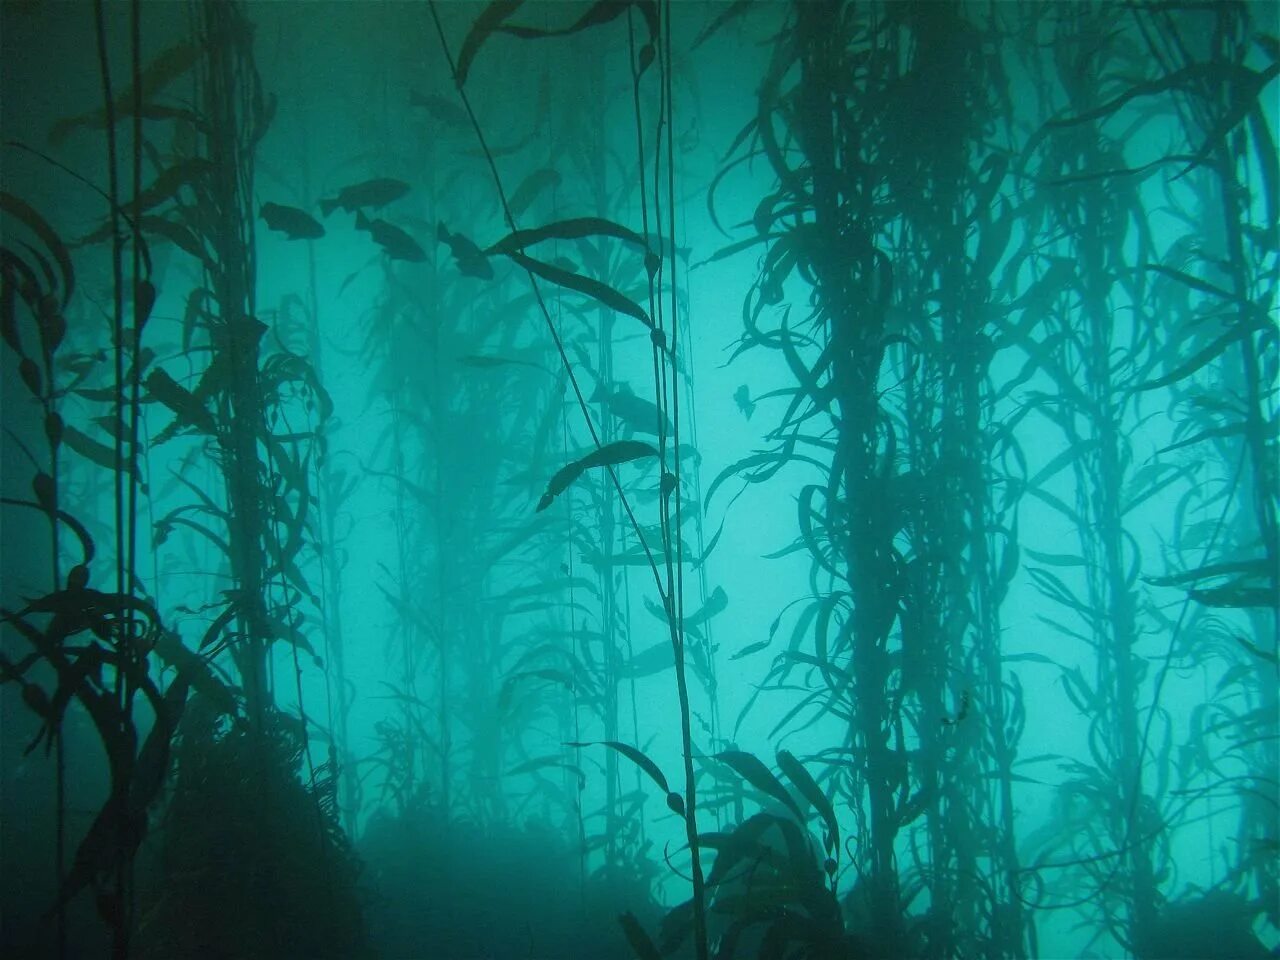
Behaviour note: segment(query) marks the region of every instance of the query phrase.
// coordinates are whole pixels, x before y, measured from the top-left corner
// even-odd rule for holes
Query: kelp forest
[[[5,0],[0,18],[0,956],[131,960],[795,960],[1093,958],[1255,960],[1280,956],[1280,150],[1280,7],[1270,0],[411,0],[404,2]]]

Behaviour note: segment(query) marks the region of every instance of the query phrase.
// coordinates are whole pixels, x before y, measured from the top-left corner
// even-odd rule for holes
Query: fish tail
[[[357,229],[366,230],[370,230],[370,222],[364,214],[362,210],[357,210],[355,225]]]
[[[321,199],[319,202],[319,206],[323,216],[328,217],[338,205],[338,201],[335,199]]]

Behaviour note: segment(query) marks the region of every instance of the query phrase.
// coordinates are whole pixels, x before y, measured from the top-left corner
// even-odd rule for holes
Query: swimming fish
[[[426,254],[416,241],[403,230],[383,220],[369,220],[362,211],[357,211],[356,229],[367,231],[376,243],[380,245],[391,259],[413,262],[423,262],[426,258]]]
[[[755,404],[750,398],[750,394],[749,387],[745,384],[738,387],[733,396],[738,408],[749,421],[754,412]]]
[[[653,402],[644,399],[631,392],[629,387],[624,386],[615,391],[609,391],[600,384],[588,399],[592,402],[602,402],[613,416],[624,423],[636,432],[658,435],[659,409]],[[674,428],[669,418],[662,416],[663,426],[667,434],[674,433]]]
[[[338,206],[350,213],[365,208],[379,208],[405,195],[410,189],[409,184],[395,179],[379,178],[343,187],[335,197],[320,200],[319,205],[323,215],[328,217]]]
[[[457,233],[451,233],[443,223],[438,223],[437,236],[440,241],[448,245],[461,274],[490,280],[494,276],[492,266],[487,257],[473,241]]]
[[[289,240],[318,238],[325,235],[324,227],[302,209],[268,202],[262,205],[260,215],[270,229],[286,234]]]

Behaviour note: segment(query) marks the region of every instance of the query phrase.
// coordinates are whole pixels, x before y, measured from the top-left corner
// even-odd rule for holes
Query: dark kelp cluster
[[[1280,577],[1276,293],[1280,272],[1280,159],[1273,136],[1280,44],[1274,8],[1250,3],[597,2],[328,5],[301,7],[202,0],[160,5],[4,5],[6,35],[64,40],[5,50],[0,332],[4,347],[0,586],[0,952],[17,956],[254,957],[1020,958],[1044,955],[1267,958],[1280,942]],[[86,93],[70,108],[39,78],[61,48]],[[360,131],[355,144],[326,139],[341,121]]]

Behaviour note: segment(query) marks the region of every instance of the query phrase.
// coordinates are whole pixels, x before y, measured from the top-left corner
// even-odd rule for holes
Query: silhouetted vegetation
[[[92,3],[1,7],[0,339],[3,343],[0,612],[0,953],[36,957],[600,957],[814,960],[1031,956],[1268,957],[1280,943],[1280,575],[1277,284],[1280,279],[1280,159],[1274,138],[1280,28],[1274,7],[1253,3],[722,2],[647,0],[305,5]]]

